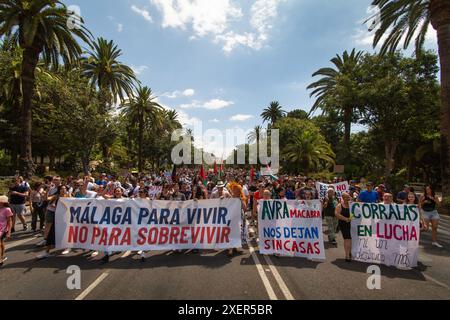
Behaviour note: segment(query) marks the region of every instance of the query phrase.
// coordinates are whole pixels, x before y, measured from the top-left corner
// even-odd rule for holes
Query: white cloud
[[[118,32],[122,32],[123,30],[123,24],[122,23],[118,23],[117,26],[117,30]]]
[[[195,90],[193,89],[187,89],[185,90],[184,90],[182,94],[184,94],[182,95],[186,97],[190,97],[194,95],[195,95]]]
[[[188,126],[194,126],[202,122],[201,121],[201,120],[195,117],[192,117],[188,115],[185,111],[181,110],[176,110],[178,114],[178,119],[180,123],[181,123],[183,127]]]
[[[219,123],[220,121],[219,120],[215,118],[215,119],[210,120],[210,122],[215,123]]]
[[[239,114],[232,116],[230,119],[230,121],[243,122],[253,118],[255,117],[251,115],[240,114]]]
[[[201,108],[209,110],[218,110],[234,105],[234,101],[228,101],[220,99],[213,99],[206,102],[201,102],[197,100],[195,100],[190,103],[180,105],[180,108],[185,109],[197,109]]]
[[[175,99],[181,97],[191,97],[195,95],[195,90],[193,89],[187,89],[183,91],[181,91],[177,90],[172,92],[167,92],[161,95],[164,97],[171,99]]]
[[[277,19],[279,4],[287,0],[256,0],[245,15],[242,8],[235,1],[229,0],[151,0],[151,3],[161,12],[163,28],[171,28],[185,30],[191,27],[193,34],[188,37],[190,41],[210,34],[214,43],[221,44],[225,53],[229,53],[239,46],[243,46],[256,50],[260,50],[268,40],[270,31],[273,27],[272,23]],[[244,19],[243,18],[247,18],[247,26],[244,30],[241,22],[239,26],[233,23]]]
[[[230,106],[234,104],[235,103],[231,101],[227,101],[219,99],[212,99],[204,104],[204,108],[210,110],[217,110],[225,108]]]
[[[134,5],[132,5],[131,8],[134,12],[142,16],[145,20],[149,22],[153,22],[153,20],[148,10],[142,8],[142,9]]]
[[[149,67],[145,65],[140,65],[142,66],[131,66],[131,68],[136,75],[140,75],[144,72],[149,69]]]

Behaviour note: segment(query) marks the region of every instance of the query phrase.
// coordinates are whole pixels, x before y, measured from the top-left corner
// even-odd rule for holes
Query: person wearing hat
[[[6,259],[5,254],[5,247],[4,243],[5,239],[9,239],[11,235],[12,223],[13,214],[9,206],[8,196],[0,196],[0,265],[1,267]]]
[[[211,198],[212,199],[218,199],[231,198],[231,195],[228,191],[224,189],[225,187],[225,185],[223,181],[218,181],[216,188],[216,190],[212,193]]]

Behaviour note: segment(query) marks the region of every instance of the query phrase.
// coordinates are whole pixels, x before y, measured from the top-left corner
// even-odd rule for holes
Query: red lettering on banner
[[[157,244],[158,240],[158,228],[150,228],[148,239],[148,243],[149,245],[153,245]]]
[[[225,227],[221,229],[223,230],[222,233],[220,243],[228,243],[230,242],[229,237],[229,236],[231,232],[231,228],[229,227]]]
[[[131,232],[129,227],[127,228],[126,229],[124,235],[121,242],[120,243],[121,246],[127,245],[130,246],[131,244],[131,235],[130,231]]]
[[[198,238],[201,230],[200,229],[202,228],[198,227],[191,227],[192,243],[194,243],[194,244],[198,242]]]
[[[145,228],[140,228],[138,231],[138,237],[137,244],[141,246],[145,244],[146,240],[146,235],[145,235],[147,232],[147,228],[143,227]]]
[[[208,227],[206,228],[207,234],[207,243],[210,244],[211,244],[214,238],[215,233],[217,229],[217,227]]]
[[[94,244],[96,240],[96,238],[100,236],[101,232],[100,233],[100,228],[96,226],[93,229],[93,233],[92,237],[91,244]]]
[[[183,227],[182,229],[182,233],[180,241],[180,244],[186,244],[188,243],[187,236],[187,232],[189,231],[190,227]]]
[[[84,226],[80,228],[79,233],[79,243],[83,244],[86,243],[88,235],[88,228],[85,226]]]
[[[105,246],[107,245],[108,233],[108,232],[107,228],[103,228],[102,230],[102,234],[99,242],[99,245],[103,245]]]
[[[119,239],[119,237],[121,233],[121,229],[119,228],[113,228],[110,236],[108,245],[110,246],[113,245],[118,245]]]
[[[172,244],[178,244],[178,237],[180,234],[180,229],[177,227],[172,226],[171,229],[170,235],[170,239],[169,243]]]
[[[75,243],[77,242],[78,228],[78,227],[71,226],[69,227],[68,238],[68,243]]]
[[[169,229],[166,227],[161,227],[159,231],[159,244],[162,245],[166,244],[168,241],[169,233]]]

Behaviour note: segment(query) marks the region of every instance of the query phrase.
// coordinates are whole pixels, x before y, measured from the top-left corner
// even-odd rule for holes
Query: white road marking
[[[274,265],[273,264],[269,256],[265,255],[264,256],[265,260],[269,266],[271,271],[275,278],[283,294],[287,300],[295,300],[295,299],[288,288],[286,284],[280,275],[278,271]]]
[[[264,258],[269,267],[271,272],[274,276],[275,279],[283,294],[287,300],[295,300],[295,299],[288,288],[275,266],[274,266],[272,261],[268,255],[264,255]],[[252,227],[248,228],[250,229],[248,230],[255,234],[256,234],[256,230]]]
[[[434,278],[423,273],[422,273],[423,275],[426,279],[431,281],[437,284],[438,285],[443,287],[447,289],[448,290],[450,290],[450,287],[447,285],[435,279]]]
[[[109,275],[107,272],[103,273],[87,288],[78,296],[74,299],[77,300],[82,300],[97,286]]]
[[[32,241],[36,239],[33,237],[34,238],[30,238],[16,241],[9,243],[7,241],[5,248],[7,250],[8,250],[15,247],[19,246]]]
[[[248,246],[249,244],[249,250],[257,268],[259,274],[267,292],[270,300],[278,300],[278,299],[271,285],[269,280],[264,272],[264,270],[255,252],[255,250],[249,241]]]

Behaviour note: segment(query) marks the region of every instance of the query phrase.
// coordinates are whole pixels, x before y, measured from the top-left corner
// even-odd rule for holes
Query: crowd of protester
[[[0,196],[0,237],[1,253],[0,266],[6,261],[4,241],[13,235],[19,222],[25,232],[31,227],[31,231],[43,237],[37,246],[45,246],[45,252],[36,257],[42,259],[50,256],[55,246],[55,214],[59,199],[70,197],[76,198],[109,199],[136,198],[152,200],[164,200],[179,201],[230,198],[240,198],[242,203],[242,240],[244,248],[248,238],[257,236],[247,233],[246,219],[250,220],[250,224],[256,225],[258,200],[280,199],[285,200],[309,200],[320,199],[315,180],[308,177],[283,175],[279,177],[263,176],[241,169],[226,169],[223,173],[210,172],[201,178],[197,169],[179,168],[176,173],[168,174],[164,172],[145,174],[130,174],[120,177],[103,173],[95,178],[89,174],[76,177],[69,176],[64,179],[58,176],[46,177],[42,181],[29,183],[21,177],[14,177],[7,196]],[[363,179],[350,181],[349,192],[344,193],[341,199],[336,198],[336,191],[331,187],[327,192],[326,197],[322,200],[324,220],[328,228],[328,239],[331,245],[337,245],[336,237],[338,232],[342,234],[344,241],[345,259],[351,261],[351,217],[349,207],[349,202],[414,204],[420,207],[421,215],[421,229],[426,232],[431,224],[432,246],[443,248],[437,241],[437,232],[440,218],[437,209],[440,203],[431,186],[427,186],[423,195],[419,195],[407,185],[395,196],[386,184],[375,185]],[[25,216],[28,205],[31,212],[31,226],[26,223]],[[331,181],[318,181],[329,184],[343,182],[344,178],[336,178]],[[107,262],[113,253],[105,251],[102,261]],[[162,191],[156,194],[149,191],[158,186]],[[231,256],[239,250],[231,249],[227,252]],[[142,259],[146,258],[145,252],[138,252]],[[92,250],[91,256],[95,257],[100,253]],[[66,255],[71,251],[67,249],[60,254]]]

